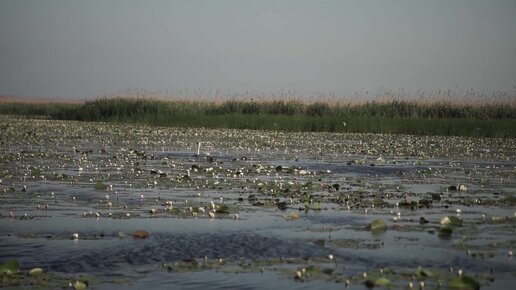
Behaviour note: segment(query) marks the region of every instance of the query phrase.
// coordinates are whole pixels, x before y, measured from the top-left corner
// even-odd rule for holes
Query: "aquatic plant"
[[[165,100],[146,98],[115,97],[98,99],[76,104],[60,104],[46,105],[26,103],[0,103],[0,113],[27,116],[42,116],[49,118],[62,120],[135,122],[158,126],[258,129],[290,131],[360,132],[429,135],[456,135],[480,137],[499,137],[514,138],[516,133],[516,108],[514,104],[500,103],[487,103],[479,105],[457,104],[450,102],[441,102],[429,103],[403,100],[379,101],[369,101],[364,103],[312,102],[297,100],[248,100],[229,99],[221,102],[207,101]]]

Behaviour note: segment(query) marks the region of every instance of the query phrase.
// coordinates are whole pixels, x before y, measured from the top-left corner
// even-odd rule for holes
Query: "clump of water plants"
[[[101,191],[105,190],[107,189],[107,185],[104,182],[100,181],[95,184],[95,189]]]
[[[380,219],[376,219],[372,221],[368,227],[374,233],[378,233],[385,232],[388,228],[388,227],[384,220]]]
[[[449,284],[448,286],[452,289],[461,290],[479,290],[480,288],[480,284],[472,277],[464,275],[460,276],[452,279]]]
[[[137,230],[132,233],[132,236],[137,239],[145,239],[149,237],[150,236],[149,232],[148,232],[144,230]]]
[[[441,225],[454,226],[462,226],[463,221],[457,217],[455,216],[445,216],[440,220]]]
[[[0,265],[0,272],[2,279],[0,282],[0,286],[5,288],[14,287],[14,289],[65,289],[69,286],[75,290],[83,290],[87,288],[90,283],[96,284],[100,282],[100,280],[94,276],[68,277],[60,274],[48,272],[38,267],[27,270],[23,270],[17,260],[10,260]]]
[[[0,265],[0,273],[4,275],[9,275],[17,273],[20,271],[20,266],[17,260],[10,260]]]

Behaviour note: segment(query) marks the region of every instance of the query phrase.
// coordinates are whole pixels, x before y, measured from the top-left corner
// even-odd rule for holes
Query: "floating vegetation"
[[[98,190],[102,191],[107,189],[107,185],[106,185],[102,182],[100,181],[95,184],[95,189]]]
[[[466,290],[476,290],[480,289],[480,285],[474,278],[467,276],[462,275],[459,277],[454,278],[450,281],[449,286],[451,289]]]
[[[439,229],[438,234],[439,237],[445,239],[449,239],[451,236],[453,232],[453,230],[451,226],[445,225],[447,226],[443,226]]]
[[[133,237],[139,239],[144,239],[149,237],[149,233],[147,231],[143,230],[137,230],[132,233],[132,235]]]
[[[463,221],[457,217],[455,216],[446,216],[442,218],[440,222],[442,224],[440,225],[458,226],[462,226]]]
[[[6,263],[0,265],[0,272],[4,275],[9,275],[17,273],[20,271],[20,267],[18,261],[16,260],[12,260],[5,262]]]
[[[21,119],[0,117],[0,218],[2,249],[0,268],[7,288],[71,288],[102,284],[101,288],[110,288],[117,276],[128,289],[145,287],[142,283],[184,286],[173,273],[180,273],[184,283],[199,281],[199,287],[210,286],[212,275],[222,275],[225,288],[254,288],[255,284],[223,278],[244,272],[257,279],[280,280],[293,288],[302,284],[319,288],[351,286],[363,289],[367,287],[398,289],[409,287],[426,289],[464,287],[462,277],[472,277],[484,290],[512,279],[515,223],[516,143],[513,139],[335,133],[293,132],[199,128],[195,129],[154,127],[136,125]],[[93,277],[79,276],[75,273],[85,273]]]
[[[45,271],[41,268],[37,267],[27,271],[21,269],[20,265],[17,260],[10,260],[0,266],[2,277],[0,284],[2,288],[13,289],[66,289],[70,287],[76,290],[84,290],[91,284],[95,285],[101,282],[97,277],[87,275],[71,276],[60,273],[54,273]]]
[[[374,233],[377,233],[384,232],[388,229],[387,225],[384,220],[378,219],[374,219],[369,226],[370,230]]]

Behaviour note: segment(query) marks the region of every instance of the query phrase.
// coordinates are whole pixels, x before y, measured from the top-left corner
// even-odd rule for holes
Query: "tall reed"
[[[0,103],[0,113],[30,116],[39,115],[54,119],[68,120],[97,121],[134,122],[165,126],[206,127],[239,128],[296,131],[362,132],[476,136],[481,137],[516,137],[516,106],[500,103],[466,104],[459,105],[448,101],[443,101],[431,103],[401,100],[381,101],[370,101],[363,103],[353,103],[316,101],[308,102],[295,99],[268,99],[264,100],[244,99],[231,99],[220,102],[205,100],[165,100],[146,98],[135,98],[118,97],[114,98],[102,98],[78,104],[55,103],[49,104],[21,103]]]

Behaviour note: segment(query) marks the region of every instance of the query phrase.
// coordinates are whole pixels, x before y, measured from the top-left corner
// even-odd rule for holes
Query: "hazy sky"
[[[156,1],[100,0],[96,1],[0,0],[0,95],[85,98],[131,89],[158,91],[198,90],[253,91],[267,92],[280,90],[349,92],[354,90],[399,89],[466,89],[513,90],[516,85],[516,0],[427,0],[329,1],[278,0]]]

